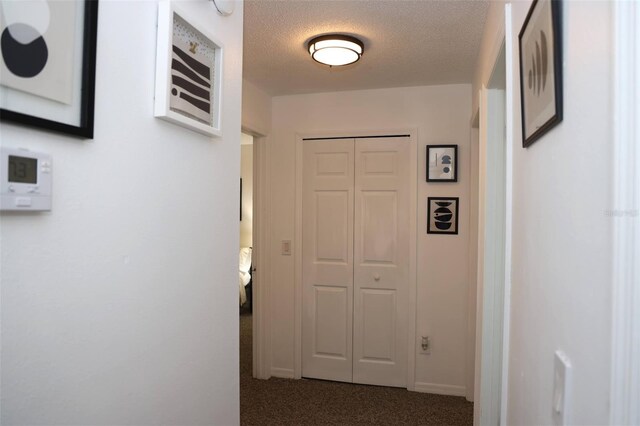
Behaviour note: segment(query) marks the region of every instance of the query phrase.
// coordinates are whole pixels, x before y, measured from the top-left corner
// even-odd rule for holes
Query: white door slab
[[[305,141],[303,152],[303,245],[302,344],[302,376],[306,377],[348,382],[352,382],[352,329],[353,307],[353,229],[354,207],[353,187],[354,177],[354,139],[341,139],[337,140]]]
[[[365,138],[356,140],[354,258],[353,381],[359,383],[402,387],[406,387],[407,351],[407,304],[409,281],[409,187],[409,168],[410,140],[405,137],[389,138]]]

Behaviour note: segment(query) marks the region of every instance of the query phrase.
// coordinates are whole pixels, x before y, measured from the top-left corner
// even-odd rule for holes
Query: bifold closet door
[[[341,139],[337,140],[305,141],[303,149],[303,253],[302,366],[302,376],[307,377],[352,382],[353,254],[354,180],[354,139]]]
[[[395,137],[303,141],[303,176],[302,283],[303,287],[302,326],[302,373],[304,377],[389,386],[406,386],[407,350],[407,311],[409,255],[409,138]]]
[[[355,169],[354,284],[353,381],[357,383],[405,387],[407,382],[407,317],[409,270],[409,165],[410,145],[408,136],[388,138],[365,138],[356,140]]]

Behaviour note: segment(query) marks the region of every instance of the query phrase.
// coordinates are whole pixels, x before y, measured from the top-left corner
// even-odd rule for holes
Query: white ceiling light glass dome
[[[331,34],[316,37],[310,40],[308,44],[308,49],[309,53],[314,60],[320,63],[331,66],[341,66],[350,64],[359,60],[363,53],[364,49],[363,43],[358,39],[351,36],[339,34]]]

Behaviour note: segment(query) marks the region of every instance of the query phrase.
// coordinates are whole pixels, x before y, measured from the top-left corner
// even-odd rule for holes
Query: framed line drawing
[[[221,136],[221,106],[222,98],[221,93],[223,49],[222,45],[207,28],[197,25],[179,5],[173,2],[164,1],[159,4],[156,67],[155,104],[154,116],[208,136]]]
[[[0,47],[2,59],[0,63],[0,119],[6,121],[87,138],[93,138],[94,122],[95,78],[98,11],[98,0],[76,0],[72,1],[45,0],[37,2],[0,1]]]
[[[425,180],[428,182],[457,182],[457,145],[427,145],[426,162],[427,175]]]
[[[427,204],[427,221],[427,234],[458,234],[458,223],[459,201],[459,197],[428,197]]]
[[[519,36],[520,83],[523,148],[529,146],[561,121],[563,116],[562,79],[562,70],[560,6],[560,0],[535,0],[531,6]]]

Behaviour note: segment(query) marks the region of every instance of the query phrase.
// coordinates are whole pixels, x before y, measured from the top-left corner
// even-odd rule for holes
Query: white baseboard
[[[284,378],[293,379],[294,377],[294,371],[293,369],[281,368],[272,367],[271,370],[271,376],[280,378]]]
[[[417,392],[437,394],[443,395],[460,396],[466,396],[466,388],[463,386],[448,385],[431,383],[419,382],[414,383],[414,390]]]

